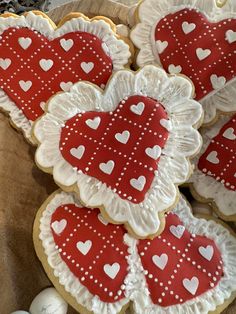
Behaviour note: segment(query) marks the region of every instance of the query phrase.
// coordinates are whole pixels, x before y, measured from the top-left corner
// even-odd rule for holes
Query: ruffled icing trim
[[[137,240],[136,240],[128,235],[125,236],[125,241],[129,248],[129,254],[128,261],[130,270],[128,280],[133,283],[132,287],[128,290],[130,299],[133,301],[134,311],[137,314],[192,314],[206,314],[216,309],[218,305],[222,305],[229,298],[236,288],[236,269],[235,265],[236,247],[236,242],[235,237],[231,236],[228,230],[214,221],[196,218],[192,215],[191,210],[182,196],[177,206],[173,211],[181,220],[189,232],[208,237],[214,241],[221,253],[224,266],[224,275],[217,285],[212,289],[193,299],[181,304],[165,307],[153,304],[150,297],[140,258],[137,251]]]
[[[200,198],[202,197],[213,204],[219,212],[225,216],[229,216],[228,217],[230,221],[231,217],[232,216],[236,215],[236,194],[233,190],[228,190],[221,182],[217,181],[212,177],[205,174],[201,171],[197,167],[200,156],[205,152],[211,141],[218,133],[223,126],[229,119],[229,117],[221,117],[219,121],[210,129],[202,132],[203,140],[203,145],[200,153],[193,160],[195,167],[194,173],[192,175],[189,180],[189,183],[192,184],[193,194],[198,194]]]
[[[102,20],[85,20],[83,17],[73,18],[66,22],[60,27],[55,29],[49,19],[41,15],[34,14],[33,12],[28,12],[25,16],[11,17],[0,17],[0,35],[6,30],[11,27],[17,27],[21,28],[25,27],[36,31],[51,40],[62,36],[70,32],[81,31],[90,33],[101,39],[107,48],[106,52],[110,57],[112,61],[114,71],[122,69],[128,64],[131,54],[128,45],[122,40],[118,39],[108,23]],[[32,122],[27,119],[23,113],[9,97],[1,89],[0,100],[0,107],[5,111],[9,112],[9,114],[16,127],[22,130],[26,138],[33,144],[35,143],[31,137],[31,130]]]
[[[157,56],[157,54],[153,40],[154,36],[153,34],[156,24],[167,15],[171,13],[174,13],[185,8],[193,8],[202,11],[208,17],[209,21],[216,22],[229,18],[236,18],[235,10],[236,8],[236,4],[232,0],[228,1],[222,8],[217,7],[215,0],[210,0],[206,1],[202,0],[147,0],[142,2],[138,9],[139,22],[131,32],[130,36],[134,44],[139,50],[136,61],[139,66],[142,67],[147,64],[157,64],[162,66],[160,59]],[[212,92],[200,100],[204,110],[204,124],[210,124],[215,118],[218,110],[222,112],[231,112],[236,111],[236,104],[234,100],[236,96],[236,79],[231,79],[224,88]]]
[[[65,290],[71,294],[76,300],[80,304],[87,309],[95,314],[115,314],[120,312],[121,310],[129,301],[128,299],[123,299],[117,302],[113,303],[107,303],[103,302],[96,296],[90,293],[88,289],[83,285],[81,283],[78,279],[70,270],[64,261],[61,259],[60,254],[56,248],[55,249],[56,244],[55,244],[50,225],[51,225],[51,217],[58,207],[64,204],[73,203],[80,207],[82,206],[75,198],[72,194],[70,194],[63,192],[59,192],[61,193],[56,194],[46,207],[40,220],[40,232],[39,237],[42,242],[43,247],[46,255],[47,255],[48,263],[53,270],[54,276],[58,278],[60,284],[65,287]]]
[[[93,85],[80,82],[73,86],[68,93],[61,93],[52,98],[48,105],[48,113],[35,123],[34,134],[39,143],[36,155],[36,160],[40,167],[53,173],[54,179],[58,184],[75,189],[79,194],[81,200],[87,207],[103,206],[111,219],[119,223],[128,223],[135,233],[141,237],[156,233],[160,226],[159,214],[174,204],[178,194],[177,185],[187,180],[190,174],[191,168],[188,159],[199,151],[201,144],[201,137],[193,126],[197,125],[202,115],[201,105],[190,98],[192,93],[192,84],[182,76],[168,77],[164,70],[153,66],[147,66],[135,74],[130,71],[120,71],[114,75],[104,93]],[[113,111],[124,98],[134,95],[145,95],[157,100],[164,106],[170,120],[168,129],[169,136],[161,155],[157,172],[150,189],[146,194],[143,202],[136,204],[120,198],[111,188],[94,178],[74,169],[62,156],[59,147],[61,129],[65,122],[80,112],[89,111]]]

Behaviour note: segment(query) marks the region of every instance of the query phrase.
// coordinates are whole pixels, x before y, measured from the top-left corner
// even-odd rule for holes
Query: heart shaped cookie
[[[44,14],[37,12],[30,12],[23,16],[3,15],[0,18],[1,23],[0,54],[0,108],[10,113],[13,124],[24,131],[26,137],[30,139],[30,134],[32,122],[42,115],[46,102],[51,96],[60,91],[68,91],[74,82],[84,80],[92,82],[103,88],[113,71],[124,68],[130,58],[129,46],[115,35],[115,26],[107,19],[97,18],[89,19],[79,13],[68,15],[61,21],[58,27]]]
[[[81,313],[89,311],[96,314],[121,313],[132,300],[134,313],[172,313],[178,314],[189,313],[198,313],[205,314],[216,309],[220,304],[223,309],[225,300],[234,295],[236,290],[236,267],[234,261],[236,249],[236,241],[229,231],[216,222],[194,218],[186,202],[182,197],[173,212],[166,215],[166,224],[164,232],[154,240],[137,240],[128,235],[122,226],[105,223],[100,219],[99,209],[88,209],[83,207],[73,194],[57,191],[42,206],[37,215],[34,226],[34,240],[36,251],[48,275],[56,287],[70,304]]]
[[[236,111],[235,98],[236,94],[235,90],[235,78],[236,70],[235,59],[236,37],[236,18],[235,7],[232,11],[232,4],[227,4],[221,8],[217,7],[215,0],[203,1],[190,1],[174,0],[143,0],[137,11],[139,20],[131,33],[132,42],[140,49],[137,58],[137,64],[140,66],[151,63],[155,63],[160,65],[167,71],[173,74],[180,73],[189,77],[192,81],[195,87],[195,99],[201,102],[203,106],[205,114],[204,124],[212,123],[216,118],[217,110],[224,112],[229,112]]]
[[[235,163],[236,155],[236,115],[229,117],[221,117],[217,123],[209,129],[203,130],[203,146],[201,151],[197,157],[193,160],[196,166],[194,173],[189,180],[191,183],[191,189],[194,196],[201,201],[213,203],[212,204],[214,208],[223,219],[236,221],[236,161]]]
[[[162,230],[163,212],[173,206],[178,196],[178,191],[175,185],[182,183],[188,178],[190,170],[189,158],[197,152],[201,143],[199,133],[195,130],[202,115],[201,105],[191,99],[192,85],[184,77],[168,77],[163,70],[152,66],[147,66],[138,72],[120,71],[115,74],[110,81],[104,93],[92,84],[82,82],[73,86],[69,93],[60,94],[51,99],[48,105],[48,113],[35,123],[34,134],[39,145],[36,154],[36,162],[42,170],[53,173],[54,181],[67,190],[75,190],[84,204],[91,207],[100,207],[102,212],[110,221],[118,223],[126,223],[128,230],[139,237],[146,237]]]

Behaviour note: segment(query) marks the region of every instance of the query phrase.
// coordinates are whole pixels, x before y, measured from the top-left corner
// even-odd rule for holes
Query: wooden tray
[[[51,177],[37,169],[34,160],[34,153],[35,149],[25,142],[22,135],[9,126],[8,118],[0,113],[0,301],[0,314],[8,314],[18,309],[27,310],[33,298],[44,288],[51,285],[44,272],[35,254],[32,239],[32,228],[34,217],[38,209],[47,196],[53,192],[56,188]],[[49,12],[49,16],[56,22],[61,19],[64,15],[72,11],[80,11],[90,16],[99,15],[105,15],[109,17],[116,23],[122,23],[128,25],[132,24],[132,10],[127,6],[107,0],[80,0],[64,5]],[[231,314],[236,313],[236,303],[223,313]],[[74,310],[70,309],[68,314],[75,314]]]

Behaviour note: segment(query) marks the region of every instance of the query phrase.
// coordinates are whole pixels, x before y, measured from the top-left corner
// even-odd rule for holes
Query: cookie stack
[[[95,17],[91,19],[80,13],[70,13],[56,26],[44,13],[33,11],[21,16],[6,14],[0,17],[1,36],[0,41],[0,107],[9,113],[12,124],[22,131],[27,140],[37,147],[35,158],[37,166],[45,172],[50,173],[60,189],[51,195],[39,209],[34,226],[34,240],[36,252],[53,284],[65,299],[80,313],[109,314],[124,313],[129,308],[135,313],[153,314],[158,313],[180,314],[219,313],[234,299],[236,292],[236,240],[232,231],[214,216],[194,217],[187,199],[179,192],[178,185],[187,184],[198,201],[208,203],[220,217],[226,220],[234,220],[236,211],[236,153],[236,88],[234,80],[236,59],[236,8],[233,0],[221,6],[214,1],[170,0],[143,0],[135,10],[136,22],[127,39],[107,17]]]

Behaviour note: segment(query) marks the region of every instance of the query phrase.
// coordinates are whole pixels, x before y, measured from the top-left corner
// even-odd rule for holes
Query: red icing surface
[[[222,21],[218,23],[210,23],[207,19],[205,15],[192,9],[184,9],[173,14],[169,14],[157,24],[155,31],[155,40],[165,41],[169,44],[159,56],[161,62],[164,68],[168,71],[169,65],[182,66],[182,73],[188,76],[194,83],[196,91],[196,98],[198,101],[214,90],[211,80],[211,76],[215,75],[219,78],[218,85],[219,89],[223,87],[222,80],[220,77],[224,77],[227,82],[235,77],[236,69],[235,55],[236,45],[236,38],[234,32],[236,32],[236,19]],[[201,60],[197,57],[196,50],[200,48],[204,50],[209,49],[211,53]],[[226,31],[232,31],[229,36],[231,40],[227,40]],[[183,29],[183,22],[185,25],[186,34]],[[188,26],[186,22],[190,24]]]
[[[199,158],[198,168],[205,174],[214,178],[218,181],[224,184],[227,189],[234,191],[236,191],[236,115],[234,115],[221,129],[216,137],[213,138],[210,143],[203,155]]]
[[[177,215],[170,213],[167,217],[165,230],[161,235],[153,240],[147,240],[139,241],[138,250],[144,268],[149,273],[145,276],[153,303],[163,306],[169,306],[186,302],[194,297],[198,296],[212,288],[209,283],[217,284],[223,274],[221,256],[214,242],[206,237],[192,235],[185,229],[181,237],[178,238],[170,232],[171,226],[183,225]],[[199,253],[199,247],[203,247],[204,254],[206,253],[208,244],[213,250],[212,256],[208,254],[209,261]],[[192,280],[193,286],[196,290],[191,292],[183,286],[183,279]],[[162,254],[166,254],[168,259],[166,263],[161,264]],[[194,276],[198,281],[198,285],[194,286]],[[154,261],[157,261],[157,266],[153,261],[153,257],[155,255]],[[191,287],[187,284],[187,288]]]
[[[148,148],[153,148],[156,144],[163,148],[168,136],[168,132],[160,123],[160,119],[167,119],[167,115],[163,107],[157,101],[147,97],[141,96],[131,96],[125,101],[121,102],[114,112],[87,112],[83,114],[79,114],[67,121],[61,133],[60,147],[63,157],[74,167],[76,167],[84,173],[99,180],[116,191],[121,198],[129,200],[134,203],[140,203],[144,198],[147,191],[149,190],[155,175],[153,171],[157,170],[159,158],[152,158],[144,151]],[[125,131],[130,133],[129,138],[124,137],[126,143],[118,141],[115,136],[119,133],[121,134]],[[138,180],[141,176],[145,177],[146,183],[140,179],[140,185],[138,189],[131,184],[131,180]],[[138,105],[144,108],[141,114],[134,113],[130,108]],[[84,148],[84,153],[79,155],[80,158],[75,157],[73,153],[76,149],[80,150],[82,145]],[[93,128],[86,124],[90,122],[98,121],[99,118],[100,123]],[[107,164],[108,173],[101,170],[101,164]]]
[[[22,110],[27,119],[34,121],[43,113],[40,103],[45,102],[53,95],[63,89],[59,86],[62,82],[66,83],[70,82],[74,83],[80,80],[87,80],[100,86],[106,83],[112,72],[112,60],[104,51],[102,47],[102,41],[92,34],[81,32],[68,33],[62,37],[50,41],[45,37],[39,33],[26,28],[10,28],[1,35],[0,44],[0,86],[14,103]],[[41,59],[52,60],[53,64],[49,70],[45,71],[40,67],[39,62]],[[23,49],[17,40],[23,37],[33,40],[27,49]],[[73,40],[73,45],[66,51],[59,41],[64,38],[66,40]],[[33,85],[25,92],[19,84],[20,81],[30,81]],[[2,60],[10,59],[11,63],[5,70],[1,65]]]
[[[67,221],[67,225],[58,233],[51,227],[55,242],[59,249],[61,249],[60,255],[71,271],[89,291],[91,293],[98,296],[102,301],[112,303],[125,297],[121,287],[127,274],[127,262],[125,258],[128,254],[127,247],[123,242],[123,237],[126,231],[120,226],[116,226],[111,224],[105,225],[98,219],[99,209],[89,210],[85,208],[79,208],[72,204],[68,204],[60,207],[56,210],[52,216],[52,223],[56,221],[60,223],[63,219]],[[120,268],[114,279],[110,278],[104,271],[104,265],[108,264],[112,267],[113,263],[118,263]],[[91,241],[91,246],[86,248],[86,241]],[[79,241],[81,243],[78,250]]]

